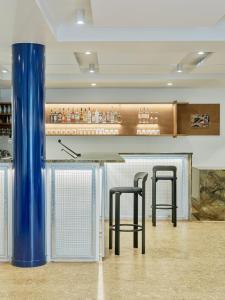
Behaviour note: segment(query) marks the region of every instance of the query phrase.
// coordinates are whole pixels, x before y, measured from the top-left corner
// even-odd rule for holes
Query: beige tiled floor
[[[32,269],[21,269],[15,268],[6,263],[0,264],[0,300],[9,299],[36,299],[41,300],[50,299],[77,299],[81,300],[88,299],[110,299],[115,300],[132,299],[195,300],[225,300],[225,222],[218,223],[210,222],[180,222],[175,230],[168,222],[159,222],[157,228],[152,228],[149,222],[147,226],[147,248],[146,255],[141,255],[139,250],[132,250],[131,234],[127,233],[122,234],[121,256],[116,258],[112,252],[103,263],[52,263],[40,268]]]

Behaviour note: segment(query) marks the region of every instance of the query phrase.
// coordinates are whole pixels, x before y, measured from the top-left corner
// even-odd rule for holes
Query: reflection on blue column
[[[44,45],[28,43],[20,43],[12,45],[12,56],[13,60],[12,71],[13,101],[13,149],[14,158],[13,162],[14,172],[13,213],[13,247],[12,264],[19,267],[33,267],[42,265],[46,263],[45,246],[45,191],[44,180],[45,158],[45,99],[44,91],[45,77],[45,50]]]

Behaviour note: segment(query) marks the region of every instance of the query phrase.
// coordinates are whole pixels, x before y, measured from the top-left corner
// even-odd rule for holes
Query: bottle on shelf
[[[146,106],[145,111],[145,119],[147,124],[149,124],[149,120],[150,114],[149,115],[149,110]]]
[[[80,121],[80,116],[78,108],[77,108],[75,112],[75,123],[79,123]]]
[[[92,123],[92,113],[90,109],[90,107],[88,108],[87,117],[87,123],[90,123],[88,124]]]
[[[60,108],[58,115],[58,123],[61,123],[62,121],[62,115],[61,110]]]
[[[114,113],[113,108],[112,106],[110,113],[110,119],[111,123],[115,123],[114,117]]]
[[[67,123],[71,123],[71,114],[69,108],[68,108],[66,116],[66,121]]]
[[[84,121],[84,118],[83,109],[81,108],[79,116],[79,121],[82,122]]]
[[[96,107],[95,114],[95,123],[98,124],[99,122],[99,113]]]
[[[53,113],[52,108],[49,115],[49,119],[50,123],[53,123],[54,122],[53,117]]]
[[[74,108],[71,113],[71,123],[74,123],[75,121],[75,117]]]
[[[106,112],[103,111],[102,114],[102,123],[106,123]]]
[[[96,117],[94,109],[91,113],[91,123],[96,123]]]
[[[122,113],[118,112],[118,123],[121,123],[122,121],[121,114]]]
[[[62,123],[65,123],[66,121],[66,117],[64,108],[63,107],[62,116]]]
[[[2,112],[2,105],[0,105],[0,115]]]
[[[114,123],[118,123],[118,112],[116,111],[114,111]]]
[[[99,115],[99,122],[97,123],[103,123],[103,114],[100,110]]]
[[[11,105],[8,105],[8,112],[10,115],[11,111]]]
[[[57,115],[56,110],[53,115],[53,122],[56,123],[58,122],[58,113]]]
[[[87,110],[85,107],[83,115],[83,119],[84,123],[87,123]]]
[[[111,123],[111,115],[109,109],[106,113],[106,121],[107,123]]]
[[[150,112],[150,122],[149,120],[150,124],[154,124],[153,112]]]

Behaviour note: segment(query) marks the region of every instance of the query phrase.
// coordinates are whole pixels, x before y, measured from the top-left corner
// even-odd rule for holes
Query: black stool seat
[[[175,228],[177,224],[177,215],[176,208],[177,210],[176,199],[176,187],[177,175],[176,177],[177,172],[177,168],[174,166],[155,166],[153,167],[152,188],[152,222],[153,226],[156,226],[156,210],[159,209],[171,209],[172,211],[172,222],[174,226]],[[166,204],[162,203],[158,204],[156,202],[156,183],[161,180],[164,181],[171,181],[172,189],[172,203],[170,204]],[[162,172],[160,171],[172,172],[172,175],[164,175],[158,174],[158,172]]]
[[[118,193],[116,192],[123,193],[139,193],[143,190],[142,189],[141,187],[113,187],[115,188],[111,188],[110,191],[112,193]]]
[[[113,232],[115,232],[115,254],[118,255],[120,254],[120,232],[133,232],[133,247],[138,249],[138,232],[141,231],[142,233],[142,254],[146,253],[145,252],[145,189],[146,181],[149,174],[144,172],[140,172],[135,174],[134,181],[134,185],[129,187],[114,187],[110,189],[109,196],[109,249],[112,249],[113,239]],[[120,223],[120,201],[122,193],[133,193],[133,224],[124,224]],[[142,216],[141,225],[139,225],[138,218],[138,201],[139,195],[142,199]],[[113,224],[113,198],[115,198],[115,224]],[[131,227],[131,229],[122,229],[125,227]],[[141,181],[141,188],[139,185],[139,181]]]

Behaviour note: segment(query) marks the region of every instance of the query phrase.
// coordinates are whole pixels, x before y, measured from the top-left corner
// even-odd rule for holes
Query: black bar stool
[[[142,254],[145,254],[145,189],[146,181],[149,174],[144,172],[140,172],[135,174],[134,181],[134,187],[115,187],[110,189],[109,198],[110,203],[109,206],[109,249],[112,249],[113,235],[113,231],[115,231],[115,254],[120,256],[120,232],[133,232],[133,247],[138,249],[138,231],[142,231]],[[120,224],[120,196],[124,193],[130,193],[134,194],[133,211],[133,224]],[[138,223],[138,198],[139,194],[142,198],[142,223],[140,226]],[[113,196],[115,193],[115,224],[113,224]],[[122,226],[129,226],[134,227],[131,229],[121,229]],[[143,181],[141,187],[139,187],[139,180]]]
[[[174,227],[178,226],[177,225],[177,199],[176,194],[177,168],[174,166],[155,166],[153,167],[152,188],[152,225],[156,227],[156,210],[159,209],[171,209],[172,211],[172,222]],[[171,181],[172,187],[172,204],[157,204],[156,201],[156,183],[161,180],[167,180]],[[173,175],[157,175],[158,170],[159,171],[168,171],[173,172]]]

